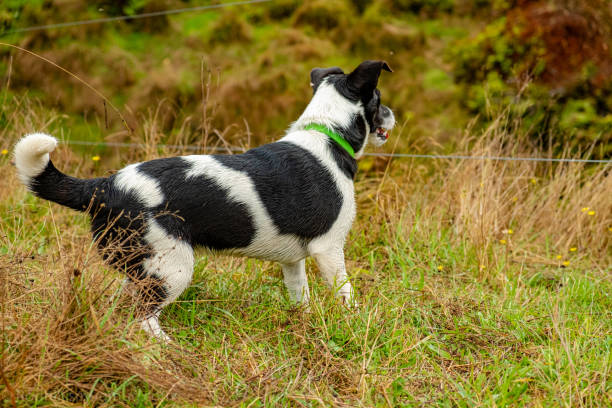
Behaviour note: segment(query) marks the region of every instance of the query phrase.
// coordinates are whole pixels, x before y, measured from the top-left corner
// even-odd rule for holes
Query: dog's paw
[[[152,337],[161,343],[167,344],[172,343],[172,339],[165,333],[159,324],[158,316],[152,315],[141,322],[142,329]]]

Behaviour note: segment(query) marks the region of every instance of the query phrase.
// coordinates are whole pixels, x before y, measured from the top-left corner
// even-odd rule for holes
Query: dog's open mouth
[[[376,133],[379,138],[386,140],[389,138],[389,134],[387,129],[381,127],[377,127],[379,128],[376,128]]]

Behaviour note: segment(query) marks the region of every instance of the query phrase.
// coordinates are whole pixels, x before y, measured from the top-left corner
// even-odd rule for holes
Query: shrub
[[[403,50],[412,49],[424,44],[425,40],[422,31],[415,27],[404,23],[398,19],[393,19],[388,8],[385,7],[384,2],[378,1],[372,3],[364,12],[357,23],[353,25],[352,33],[348,38],[351,50],[363,52],[366,55],[371,55],[371,50],[380,50],[384,56],[389,51],[398,52]],[[375,29],[364,30],[364,27],[375,27]]]
[[[267,10],[268,17],[273,20],[283,20],[288,18],[292,16],[292,15],[299,6],[301,2],[297,0],[279,0],[269,3]]]
[[[403,11],[415,13],[420,13],[422,12],[430,14],[441,12],[448,12],[453,10],[456,0],[389,0],[388,2],[391,8],[399,11]]]
[[[248,42],[252,40],[252,30],[250,25],[239,16],[232,11],[228,11],[223,14],[214,24],[212,28],[209,40],[211,44],[230,43],[237,42],[235,43]]]
[[[315,0],[306,2],[294,13],[294,25],[299,26],[308,25],[318,30],[332,30],[337,28],[346,29],[354,16],[354,10],[348,2],[343,0]]]
[[[596,144],[596,154],[601,156],[612,152],[612,132],[609,113],[612,109],[612,55],[608,47],[611,39],[609,20],[599,18],[578,5],[571,6],[567,4],[550,7],[546,2],[520,2],[504,16],[491,23],[476,37],[463,42],[449,54],[454,66],[455,80],[463,85],[464,105],[474,112],[488,117],[500,113],[492,111],[493,106],[509,106],[513,115],[523,117],[523,124],[534,138],[541,142],[586,147]]]

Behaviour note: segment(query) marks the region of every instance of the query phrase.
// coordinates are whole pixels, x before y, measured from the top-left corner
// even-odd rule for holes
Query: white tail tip
[[[49,153],[53,151],[57,145],[57,140],[52,136],[42,133],[35,133],[24,136],[16,145],[14,151],[14,157],[19,179],[25,185],[30,187],[31,179],[42,173],[49,161]]]

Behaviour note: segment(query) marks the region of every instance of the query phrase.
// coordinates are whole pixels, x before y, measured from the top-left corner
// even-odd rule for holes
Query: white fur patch
[[[305,260],[303,259],[300,261],[295,263],[282,265],[282,269],[284,278],[284,282],[288,290],[290,298],[292,301],[304,304],[308,304],[310,299],[309,288],[305,267]]]
[[[298,237],[286,234],[280,234],[268,213],[256,190],[253,182],[246,172],[237,171],[222,164],[210,156],[202,155],[192,155],[182,157],[192,163],[192,167],[187,173],[187,178],[193,177],[204,176],[211,178],[220,186],[228,191],[230,199],[246,205],[252,217],[256,233],[249,247],[233,250],[237,254],[282,262],[295,262],[303,258],[307,255]]]
[[[289,129],[289,133],[301,129],[308,124],[315,123],[326,126],[331,129],[335,127],[348,127],[351,123],[353,117],[363,112],[362,102],[355,103],[341,95],[335,88],[333,84],[324,82],[319,85],[313,98],[301,116]]]
[[[132,193],[138,198],[141,203],[150,208],[158,206],[164,202],[165,198],[160,187],[159,182],[155,179],[150,177],[143,173],[138,171],[139,162],[128,166],[118,172],[114,182],[116,187],[128,193]]]
[[[145,237],[146,242],[153,248],[153,256],[145,260],[142,265],[148,276],[152,274],[163,281],[167,291],[167,297],[164,302],[164,305],[170,303],[184,291],[190,284],[193,272],[194,257],[192,247],[186,242],[175,238],[167,233],[154,219],[150,219]]]
[[[385,118],[384,118],[382,127],[386,129],[391,130],[395,125],[395,117],[393,112],[390,108],[389,111],[389,116]]]
[[[30,188],[31,179],[41,174],[49,162],[49,153],[53,151],[57,145],[57,140],[52,136],[42,133],[35,133],[24,136],[16,145],[14,151],[14,159],[20,181],[26,186]]]
[[[159,323],[159,316],[156,314],[150,316],[142,321],[141,324],[142,329],[147,333],[165,343],[171,343],[171,338],[164,332]]]

